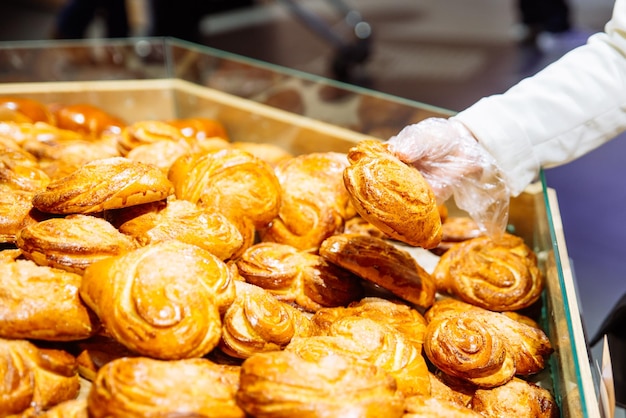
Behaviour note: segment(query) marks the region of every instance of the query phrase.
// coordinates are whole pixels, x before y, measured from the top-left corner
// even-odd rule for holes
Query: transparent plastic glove
[[[408,126],[387,141],[389,150],[406,163],[411,164],[419,170],[433,189],[439,204],[453,196],[457,207],[467,212],[478,224],[485,233],[496,234],[504,232],[508,221],[510,192],[494,159],[477,141],[465,126],[452,118],[430,118],[416,124]]]

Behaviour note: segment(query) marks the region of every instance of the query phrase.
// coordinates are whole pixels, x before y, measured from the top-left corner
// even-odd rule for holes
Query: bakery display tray
[[[131,122],[141,120],[198,117],[216,118],[224,124],[232,141],[265,142],[280,145],[294,154],[332,151],[345,152],[358,141],[372,137],[375,133],[353,128],[360,125],[364,102],[371,99],[363,92],[356,91],[348,98],[337,104],[334,112],[322,105],[317,109],[311,107],[306,113],[289,111],[260,100],[254,100],[176,77],[164,77],[155,79],[41,82],[21,82],[0,84],[0,94],[32,98],[45,103],[87,103],[98,106]],[[582,326],[573,277],[563,233],[556,193],[541,182],[532,185],[520,196],[512,200],[510,216],[510,231],[519,236],[538,254],[547,282],[541,310],[541,320],[555,348],[549,365],[547,378],[555,393],[563,417],[600,417],[593,375]],[[298,79],[292,77],[286,85],[305,96],[309,94],[318,95],[319,91],[303,91],[320,87],[310,83],[297,83]],[[343,112],[342,120],[352,121],[348,123],[327,122],[312,116],[316,114]],[[422,117],[437,115],[436,109],[406,106]]]

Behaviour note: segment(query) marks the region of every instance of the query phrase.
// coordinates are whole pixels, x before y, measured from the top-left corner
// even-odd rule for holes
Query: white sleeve
[[[535,75],[522,81],[504,93],[484,98],[455,116],[459,120],[469,128],[478,140],[496,159],[504,174],[513,195],[517,195],[530,183],[536,179],[540,168],[560,165],[579,157],[613,138],[626,129],[626,0],[616,0],[611,21],[607,23],[605,31],[592,36],[585,45],[570,52]]]

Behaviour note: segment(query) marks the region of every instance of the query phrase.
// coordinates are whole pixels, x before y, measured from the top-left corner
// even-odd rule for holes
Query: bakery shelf
[[[298,72],[208,48],[172,39],[135,39],[35,42],[0,44],[0,94],[34,98],[44,102],[89,103],[121,116],[129,121],[203,116],[217,118],[223,122],[233,140],[276,143],[296,154],[319,151],[345,151],[362,139],[374,137],[385,139],[407,125],[431,116],[450,116],[450,111]],[[541,317],[555,347],[547,377],[555,392],[563,417],[600,417],[594,378],[581,321],[573,275],[568,257],[556,193],[542,181],[531,186],[511,203],[510,227],[538,253],[547,281],[547,288],[543,300]]]

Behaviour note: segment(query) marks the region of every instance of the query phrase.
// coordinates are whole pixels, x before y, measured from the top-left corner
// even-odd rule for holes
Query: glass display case
[[[216,118],[223,122],[233,140],[278,143],[294,154],[328,151],[345,152],[358,141],[372,137],[385,139],[407,125],[432,116],[449,116],[452,112],[431,106],[272,65],[201,46],[172,39],[137,39],[36,42],[0,44],[0,94],[33,98],[48,103],[90,103],[129,120],[164,119],[202,116]],[[541,319],[555,347],[546,375],[537,378],[552,387],[559,403],[562,416],[600,417],[595,380],[582,327],[575,286],[564,237],[556,194],[542,182],[531,185],[522,195],[512,200],[509,229],[521,237],[537,252],[547,281],[547,288],[542,301]]]

